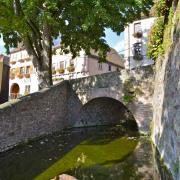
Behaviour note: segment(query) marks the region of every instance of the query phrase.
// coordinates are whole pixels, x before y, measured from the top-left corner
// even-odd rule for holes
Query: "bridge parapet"
[[[97,97],[111,97],[117,100],[121,100],[123,92],[123,84],[120,72],[110,72],[112,73],[107,73],[99,75],[82,78],[69,81],[71,86],[73,90],[78,96],[82,103],[82,104],[86,104],[89,101]]]

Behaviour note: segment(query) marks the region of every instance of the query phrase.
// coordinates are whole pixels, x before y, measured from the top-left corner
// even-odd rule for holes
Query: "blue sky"
[[[107,42],[112,48],[116,49],[117,52],[119,52],[124,50],[124,35],[122,32],[120,36],[117,36],[117,34],[111,31],[113,30],[109,29],[106,29],[106,38],[105,38]],[[121,52],[122,55],[123,52]]]
[[[106,29],[106,38],[105,38],[107,42],[112,48],[116,49],[116,51],[119,51],[117,52],[124,50],[124,37],[122,32],[120,36],[115,35],[117,34],[113,32],[112,33],[111,29]],[[2,38],[0,38],[0,54],[3,53],[5,53],[4,44]]]

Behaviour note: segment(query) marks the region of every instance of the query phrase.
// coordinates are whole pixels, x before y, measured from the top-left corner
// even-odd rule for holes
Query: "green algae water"
[[[102,127],[78,128],[67,130],[47,136],[17,147],[9,151],[0,154],[0,180],[29,180],[33,179],[38,180],[48,180],[61,174],[68,174],[74,176],[80,180],[87,180],[91,179],[104,180],[138,180],[142,179],[147,180],[155,179],[159,180],[170,179],[167,172],[159,171],[155,161],[151,144],[147,138],[141,137],[135,132],[125,130],[122,126],[115,126],[113,127]]]

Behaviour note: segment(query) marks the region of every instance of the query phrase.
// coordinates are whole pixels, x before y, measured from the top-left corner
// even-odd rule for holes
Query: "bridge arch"
[[[125,124],[129,128],[133,130],[138,130],[138,126],[135,119],[133,115],[123,103],[113,98],[109,97],[97,97],[90,100],[85,104],[81,107],[78,113],[78,117],[76,122],[76,126],[87,126],[106,125],[110,125]]]
[[[134,92],[136,97],[133,102],[129,102],[127,106],[133,115],[138,125],[138,128],[140,132],[150,133],[150,125],[153,117],[152,100],[152,89],[153,85],[152,82],[153,76],[149,77],[149,73],[146,80],[146,75],[143,70],[137,77],[132,74],[125,71],[120,72],[114,72],[108,73],[92,76],[82,78],[68,81],[71,90],[70,93],[70,98],[68,102],[68,109],[69,107],[68,118],[70,124],[74,124],[77,120],[79,116],[79,113],[82,107],[92,100],[99,97],[109,97],[115,99],[120,102],[123,102],[124,98],[123,97],[126,92],[127,86],[125,83],[126,80],[132,79],[132,83],[134,88]],[[137,93],[140,88],[142,93]]]

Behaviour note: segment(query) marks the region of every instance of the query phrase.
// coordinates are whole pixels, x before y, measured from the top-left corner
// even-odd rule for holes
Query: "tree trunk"
[[[52,81],[52,46],[51,27],[45,17],[44,19],[44,23],[42,29],[38,29],[38,27],[31,19],[27,19],[25,18],[26,19],[26,23],[29,27],[32,33],[29,33],[23,34],[22,38],[26,49],[33,62],[33,64],[36,69],[38,77],[39,84],[39,89],[42,89],[50,86],[53,84]],[[20,0],[14,0],[13,3],[14,13],[19,17],[24,18],[24,13],[22,9]]]
[[[51,32],[51,28],[47,22],[45,22],[43,27],[42,46],[43,50],[42,55],[42,62],[38,69],[39,69],[38,73],[39,83],[39,89],[42,89],[49,86],[53,85],[52,78],[52,41]]]
[[[50,73],[50,69],[49,62],[50,62],[49,58],[43,58],[43,60],[41,66],[38,66],[36,69],[38,77],[38,82],[39,90],[43,89],[52,85],[52,75]]]
[[[34,48],[31,47],[31,44],[26,41],[24,41],[24,44],[27,51],[32,61],[34,67],[36,71],[38,79],[38,84],[39,90],[43,89],[52,85],[52,69],[51,71],[52,65],[52,50],[46,51],[48,50],[44,49],[38,54],[42,54],[39,56],[37,56],[36,51],[35,53]]]
[[[50,28],[48,24],[45,24],[43,30],[42,40],[32,39],[27,35],[27,36],[24,40],[24,44],[27,51],[32,60],[34,66],[37,72],[39,89],[40,90],[42,89],[50,86],[53,85],[52,78],[52,40],[51,35]],[[40,41],[41,43],[41,44],[39,43]]]

